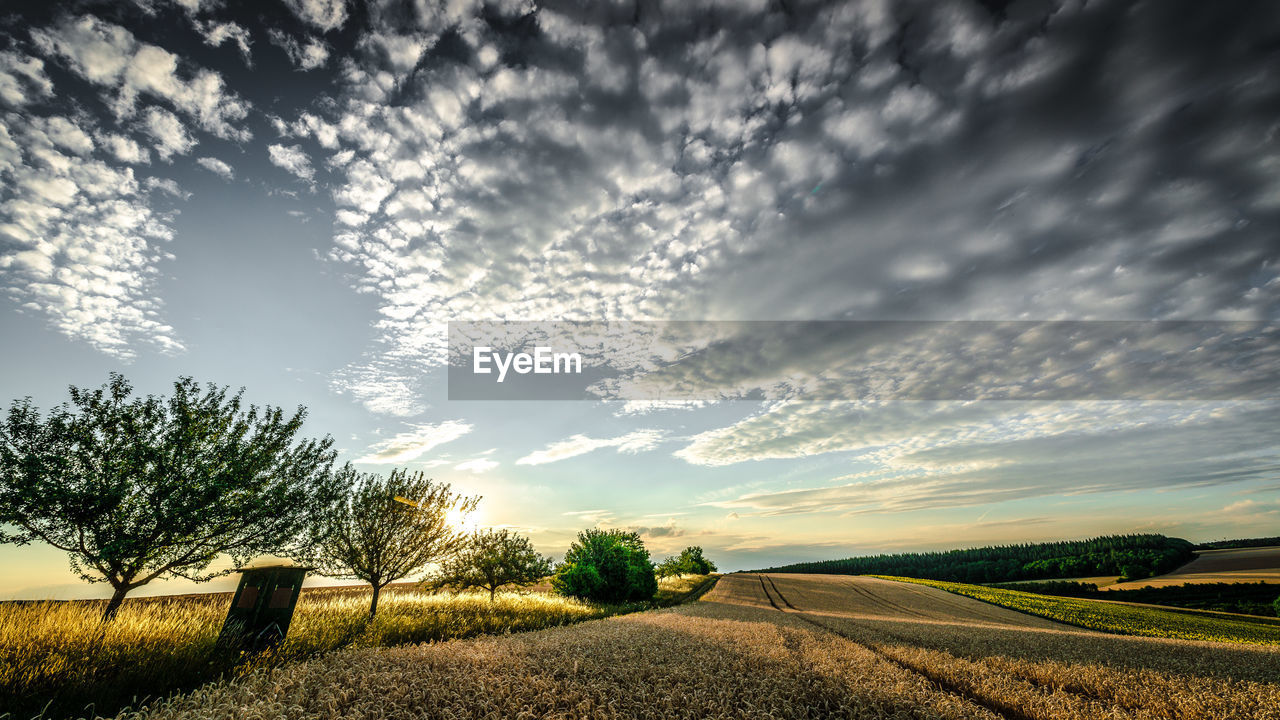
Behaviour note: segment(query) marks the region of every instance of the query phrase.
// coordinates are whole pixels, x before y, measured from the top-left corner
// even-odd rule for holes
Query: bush
[[[666,558],[657,568],[657,572],[660,577],[664,577],[688,574],[704,575],[716,572],[716,565],[704,557],[702,548],[698,546],[691,546],[684,549],[679,556]]]
[[[1275,613],[1277,617],[1280,617],[1280,596],[1277,597],[1273,604]]]
[[[579,533],[577,541],[570,546],[552,581],[553,587],[562,595],[612,603],[652,599],[657,590],[655,571],[647,550],[637,534],[622,531],[590,529]]]

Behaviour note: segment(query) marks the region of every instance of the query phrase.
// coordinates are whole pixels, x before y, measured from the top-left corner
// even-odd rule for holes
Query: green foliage
[[[583,562],[570,564],[562,564],[557,570],[552,580],[552,584],[556,591],[565,596],[581,598],[596,598],[602,596],[604,583],[600,573],[595,565]]]
[[[686,548],[677,556],[667,558],[657,566],[656,570],[658,577],[665,577],[688,574],[704,575],[716,572],[716,567],[714,563],[704,557],[703,551],[700,546],[691,546]]]
[[[886,555],[800,563],[759,571],[777,573],[876,574],[895,575],[961,582],[990,583],[1051,578],[1119,575],[1126,571],[1145,577],[1166,573],[1194,558],[1193,545],[1185,540],[1153,534],[1098,537],[1088,540],[986,547],[939,552]]]
[[[926,585],[1034,615],[1077,626],[1116,634],[1267,645],[1280,645],[1280,622],[1273,618],[1234,617],[1188,610],[1162,609],[1092,601],[1084,599],[1056,597],[985,586],[888,576],[887,579]]]
[[[579,533],[551,582],[559,594],[609,603],[649,600],[657,590],[657,580],[649,554],[637,533],[618,530],[590,529]]]
[[[479,587],[488,590],[492,601],[497,590],[506,585],[525,586],[535,584],[552,572],[551,560],[537,553],[528,538],[505,529],[480,531],[473,535],[459,552],[444,562],[440,574],[432,583],[438,587],[449,587],[460,590]]]
[[[368,473],[359,473],[347,465],[336,474],[352,490],[347,498],[317,517],[314,526],[313,553],[307,558],[321,574],[360,579],[370,584],[373,590],[369,614],[375,616],[381,589],[390,583],[403,578],[431,563],[445,560],[465,544],[467,536],[449,524],[450,512],[470,513],[481,499],[453,493],[450,485],[436,483],[422,474],[393,469],[389,477]]]
[[[1121,566],[1120,571],[1120,581],[1125,582],[1143,579],[1152,576],[1151,568],[1138,564],[1129,563]]]
[[[1100,590],[1093,584],[1069,582],[1004,583],[999,586],[1004,589],[1058,596],[1133,602],[1206,610],[1265,616],[1277,615],[1272,602],[1280,588],[1276,585],[1262,582],[1250,583],[1200,583],[1141,588]]]
[[[331,438],[295,441],[307,412],[301,407],[289,417],[279,408],[242,407],[242,391],[230,396],[227,389],[209,385],[203,391],[191,377],[179,378],[170,398],[132,397],[132,385],[115,372],[101,389],[70,388],[71,401],[42,416],[28,398],[13,403],[0,427],[0,527],[0,541],[23,545],[37,540],[69,553],[73,570],[88,582],[109,582],[115,594],[104,610],[104,619],[112,618],[128,592],[159,577],[183,577],[201,582],[232,571],[208,571],[215,556],[227,555],[238,565],[262,554],[293,555],[301,551],[311,519],[337,502],[342,489],[330,470],[335,455]]]

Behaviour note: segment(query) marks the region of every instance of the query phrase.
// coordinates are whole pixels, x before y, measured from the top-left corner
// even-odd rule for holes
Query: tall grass
[[[487,593],[434,594],[408,587],[384,592],[376,618],[368,620],[369,591],[356,588],[304,590],[285,641],[277,650],[247,658],[215,646],[230,600],[230,594],[127,600],[113,623],[101,624],[102,602],[0,603],[0,719],[25,720],[47,709],[47,717],[73,717],[93,712],[105,714],[223,677],[238,677],[253,669],[311,657],[343,647],[390,646],[540,629],[675,603],[704,588],[706,577],[664,579],[653,602],[619,606],[593,604],[543,593],[500,593],[491,603]]]

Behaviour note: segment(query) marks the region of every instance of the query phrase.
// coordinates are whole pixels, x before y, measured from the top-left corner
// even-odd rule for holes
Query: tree
[[[70,387],[71,401],[51,410],[44,419],[29,398],[13,402],[0,428],[0,523],[17,531],[0,531],[0,541],[23,545],[37,540],[69,553],[73,570],[88,582],[109,582],[114,592],[104,612],[104,622],[114,617],[128,592],[159,577],[180,577],[202,582],[234,570],[208,571],[209,564],[219,555],[229,556],[236,567],[261,554],[291,555],[300,551],[310,519],[343,495],[330,470],[335,456],[331,438],[294,441],[307,414],[304,407],[287,417],[280,408],[242,408],[243,389],[233,395],[211,384],[204,390],[189,376],[175,381],[171,398],[131,397],[132,385],[115,372],[100,390]]]
[[[663,577],[687,574],[708,574],[716,572],[716,565],[704,557],[703,551],[700,546],[691,546],[684,549],[679,556],[666,558],[657,568],[658,577]]]
[[[553,586],[560,594],[604,602],[620,602],[651,599],[656,592],[657,583],[649,553],[637,533],[618,530],[590,529],[579,533],[577,539],[570,547],[552,582]]]
[[[451,587],[456,589],[481,588],[489,590],[492,602],[498,589],[507,585],[526,586],[536,583],[552,572],[551,561],[536,552],[528,538],[504,529],[477,532],[457,554],[445,561],[440,575],[433,583],[438,587]]]
[[[403,578],[431,563],[443,560],[464,546],[467,536],[449,523],[449,513],[467,514],[474,510],[480,498],[453,494],[450,485],[437,483],[420,472],[409,474],[407,470],[394,470],[385,478],[379,474],[359,473],[347,465],[338,474],[352,489],[351,494],[316,521],[315,553],[308,558],[322,574],[363,580],[373,587],[370,618],[375,617],[380,593],[387,584]]]

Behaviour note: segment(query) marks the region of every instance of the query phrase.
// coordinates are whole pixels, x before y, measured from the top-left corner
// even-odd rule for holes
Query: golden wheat
[[[369,590],[359,587],[306,590],[301,596],[287,639],[277,650],[238,662],[215,647],[230,595],[199,595],[126,601],[113,623],[101,624],[102,602],[0,603],[0,718],[7,711],[29,718],[53,699],[50,714],[55,717],[82,712],[86,705],[109,711],[227,675],[232,677],[346,647],[368,647],[426,642],[546,628],[679,601],[709,581],[704,575],[664,579],[653,603],[618,606],[597,605],[543,593],[499,593],[492,603],[486,593],[434,594],[406,585],[385,591],[376,618],[368,621]]]
[[[908,578],[885,578],[934,587],[1004,607],[1077,626],[1119,634],[1270,645],[1280,645],[1280,623],[1276,619],[1181,609],[1169,609],[1075,598],[1052,596],[988,586]]]
[[[618,617],[500,639],[493,637],[392,649],[352,649],[253,675],[120,716],[120,720],[202,720],[220,718],[1004,718],[1058,719],[1280,718],[1280,653],[1270,648],[1104,635],[1072,628],[925,587],[864,578],[727,575],[701,602],[671,610]]]

